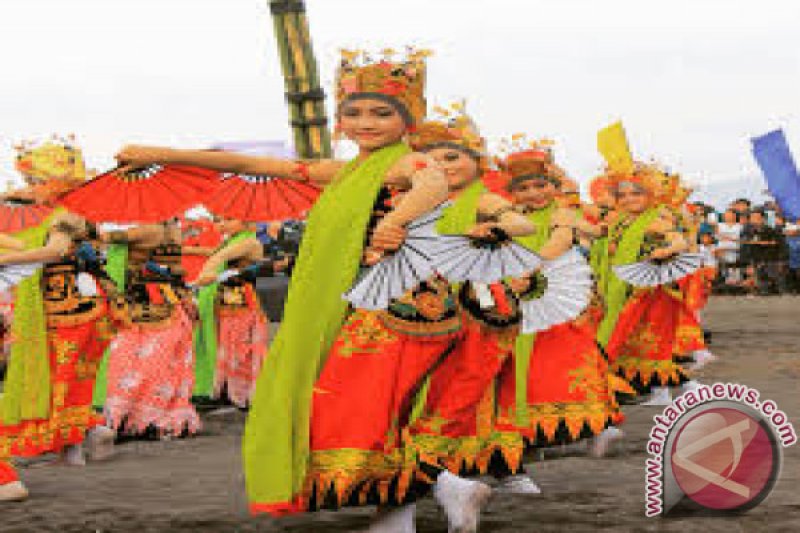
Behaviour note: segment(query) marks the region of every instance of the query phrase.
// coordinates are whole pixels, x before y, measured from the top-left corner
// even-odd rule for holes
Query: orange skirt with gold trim
[[[385,326],[377,312],[358,310],[349,316],[332,348],[313,393],[310,442],[311,456],[302,500],[305,510],[385,503],[401,503],[414,497],[416,486],[433,483],[420,469],[420,458],[409,443],[408,425],[414,398],[432,369],[447,355],[456,333],[451,333],[428,337],[417,337],[398,333]]]
[[[573,441],[598,435],[610,424],[620,424],[624,419],[609,384],[609,368],[604,356],[593,338],[588,335],[585,327],[575,323],[567,323],[552,328],[536,335],[535,341],[529,364],[527,383],[527,413],[523,415],[517,412],[516,372],[513,364],[507,365],[502,374],[498,394],[500,417],[498,427],[502,432],[517,428],[521,420],[527,420],[523,429],[526,438],[532,446],[546,446]]]
[[[640,394],[647,393],[652,386],[675,386],[689,380],[688,372],[679,364],[690,352],[704,348],[702,332],[693,312],[682,300],[680,293],[661,287],[653,289],[642,289],[635,291],[620,314],[618,322],[606,348],[613,370],[628,381]]]
[[[15,425],[0,425],[0,461],[11,456],[29,457],[52,452],[58,452],[67,446],[82,442],[86,431],[104,423],[104,419],[93,411],[92,402],[96,372],[112,334],[109,320],[105,317],[70,327],[48,327],[48,336],[50,363],[51,395],[50,413],[47,419],[25,421]]]
[[[488,465],[487,443],[493,431],[494,419],[494,384],[504,364],[512,355],[518,327],[500,329],[486,325],[465,313],[462,320],[462,332],[451,354],[432,374],[422,416],[414,424],[412,431],[414,444],[427,462],[440,465],[455,473],[485,472]]]

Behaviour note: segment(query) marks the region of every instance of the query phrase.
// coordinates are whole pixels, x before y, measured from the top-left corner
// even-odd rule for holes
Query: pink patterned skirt
[[[262,311],[257,307],[234,307],[220,306],[218,313],[218,344],[216,368],[214,379],[214,396],[219,398],[224,388],[232,404],[241,407],[247,406],[255,389],[255,384],[263,362],[267,354],[268,332],[268,322]]]
[[[181,306],[177,305],[169,319],[155,324],[136,324],[121,331],[111,344],[108,371],[108,394],[105,408],[107,420],[116,430],[124,423],[127,431],[142,432],[152,425],[163,435],[178,435],[186,429],[192,434],[200,428],[200,420],[190,400],[194,384],[194,362],[192,328],[191,321]]]

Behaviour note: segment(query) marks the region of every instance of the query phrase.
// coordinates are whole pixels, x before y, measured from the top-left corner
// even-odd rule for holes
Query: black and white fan
[[[386,309],[392,300],[398,298],[435,274],[432,258],[441,238],[435,231],[435,224],[441,218],[443,210],[451,204],[447,201],[431,212],[413,221],[406,227],[407,235],[403,244],[398,250],[367,269],[356,281],[351,289],[342,296],[356,308],[371,310]]]
[[[489,284],[495,283],[507,277],[518,277],[536,270],[542,264],[542,260],[537,254],[510,240],[495,242],[486,242],[469,237],[449,235],[440,235],[434,253],[434,265],[438,273],[451,282],[469,282]]]
[[[31,263],[29,264],[24,264],[0,266],[0,292],[4,292],[12,289],[23,280],[35,274],[38,269],[42,268],[42,263]]]
[[[682,253],[672,258],[662,261],[647,260],[639,262],[614,266],[613,270],[620,279],[636,287],[653,287],[676,282],[697,271],[704,263],[704,256],[700,253]]]
[[[572,249],[554,260],[544,262],[540,272],[546,286],[542,295],[535,299],[519,301],[522,314],[521,333],[536,333],[575,319],[585,310],[591,300],[593,284],[592,269],[585,259],[576,249]]]

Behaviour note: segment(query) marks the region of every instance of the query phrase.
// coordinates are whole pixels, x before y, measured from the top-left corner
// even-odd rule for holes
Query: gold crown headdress
[[[559,186],[565,177],[561,171],[555,166],[552,148],[554,141],[547,139],[531,140],[524,134],[519,133],[513,135],[508,139],[501,140],[495,162],[500,169],[509,175],[508,188],[514,187],[517,183],[530,179],[544,179]]]
[[[54,180],[65,182],[81,182],[86,179],[87,174],[81,149],[77,147],[74,135],[60,137],[54,135],[46,142],[24,141],[14,147],[17,152],[15,167],[24,176],[43,182]]]
[[[403,107],[404,117],[410,126],[421,122],[426,114],[425,86],[426,76],[426,58],[432,54],[427,50],[418,50],[408,46],[404,58],[394,60],[397,52],[391,49],[385,49],[380,52],[381,58],[377,61],[366,52],[360,51],[341,50],[341,62],[337,71],[336,94],[337,107],[347,100],[359,95],[383,97],[397,102]]]
[[[617,189],[628,184],[645,191],[652,197],[654,204],[662,204],[677,209],[685,203],[692,191],[682,183],[680,176],[653,162],[648,163],[634,162],[633,172],[619,172],[607,171],[607,176],[613,188]]]
[[[448,107],[435,106],[433,110],[437,115],[435,119],[425,121],[417,127],[411,139],[411,145],[416,150],[429,150],[436,147],[449,146],[463,150],[474,158],[483,160],[486,155],[486,141],[480,134],[476,124],[466,111],[466,104],[464,100],[450,104]]]

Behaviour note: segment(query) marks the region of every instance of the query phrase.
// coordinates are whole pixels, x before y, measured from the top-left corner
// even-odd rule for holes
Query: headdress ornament
[[[502,140],[499,149],[499,155],[495,159],[497,166],[508,175],[509,180],[507,187],[512,188],[517,184],[527,180],[537,179],[546,180],[559,187],[564,176],[554,165],[552,149],[554,142],[548,139],[534,140],[528,140],[524,134],[514,134],[511,138]]]
[[[417,127],[411,139],[411,145],[416,150],[424,151],[443,146],[448,146],[465,152],[476,159],[484,159],[487,153],[485,139],[481,136],[476,124],[466,111],[466,104],[464,100],[450,104],[447,108],[438,106],[432,108],[436,114],[436,118],[424,122]]]
[[[365,51],[341,50],[341,60],[337,74],[336,91],[337,108],[350,98],[371,97],[384,99],[401,105],[404,117],[409,125],[419,124],[426,115],[426,102],[424,93],[426,76],[426,58],[432,54],[427,50],[419,50],[410,47],[406,49],[405,57],[395,59],[397,52],[391,49],[382,49],[380,59],[376,60]]]

